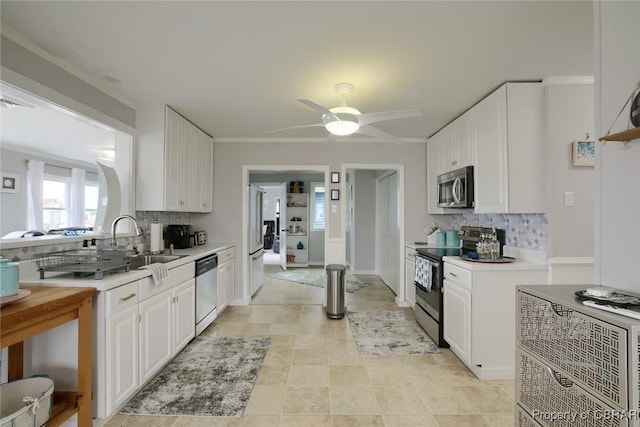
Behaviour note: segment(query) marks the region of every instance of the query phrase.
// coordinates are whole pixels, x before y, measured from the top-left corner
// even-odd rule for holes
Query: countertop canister
[[[18,263],[11,262],[7,259],[0,259],[0,297],[12,296],[18,294],[19,290],[19,267]]]
[[[451,229],[451,230],[446,231],[446,246],[457,247],[458,247],[460,243],[458,230],[455,230]]]

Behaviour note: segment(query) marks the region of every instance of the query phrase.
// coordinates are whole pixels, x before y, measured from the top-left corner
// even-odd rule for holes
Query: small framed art
[[[574,141],[573,144],[573,154],[572,165],[579,167],[591,167],[595,166],[595,141]]]
[[[331,192],[331,200],[334,201],[340,200],[339,199],[340,190],[336,189],[332,189]]]
[[[1,191],[7,193],[18,193],[19,189],[19,176],[14,174],[4,173],[1,174],[2,184]]]
[[[331,175],[331,183],[339,183],[340,181],[340,173],[338,172],[332,172]]]

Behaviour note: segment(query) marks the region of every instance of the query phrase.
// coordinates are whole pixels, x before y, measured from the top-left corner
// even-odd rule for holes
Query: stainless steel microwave
[[[438,190],[438,206],[445,208],[470,208],[474,207],[474,187],[473,166],[468,166],[438,176],[437,180]]]

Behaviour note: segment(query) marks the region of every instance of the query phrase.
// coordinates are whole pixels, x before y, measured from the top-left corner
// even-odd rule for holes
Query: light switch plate
[[[564,195],[564,206],[566,207],[570,207],[575,206],[575,193],[573,192],[565,192]]]

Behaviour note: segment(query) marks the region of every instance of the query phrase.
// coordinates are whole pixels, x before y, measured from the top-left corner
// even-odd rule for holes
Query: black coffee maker
[[[176,249],[192,248],[194,235],[193,229],[191,225],[179,224],[168,224],[164,233],[165,248],[169,248],[172,243],[175,250]]]

